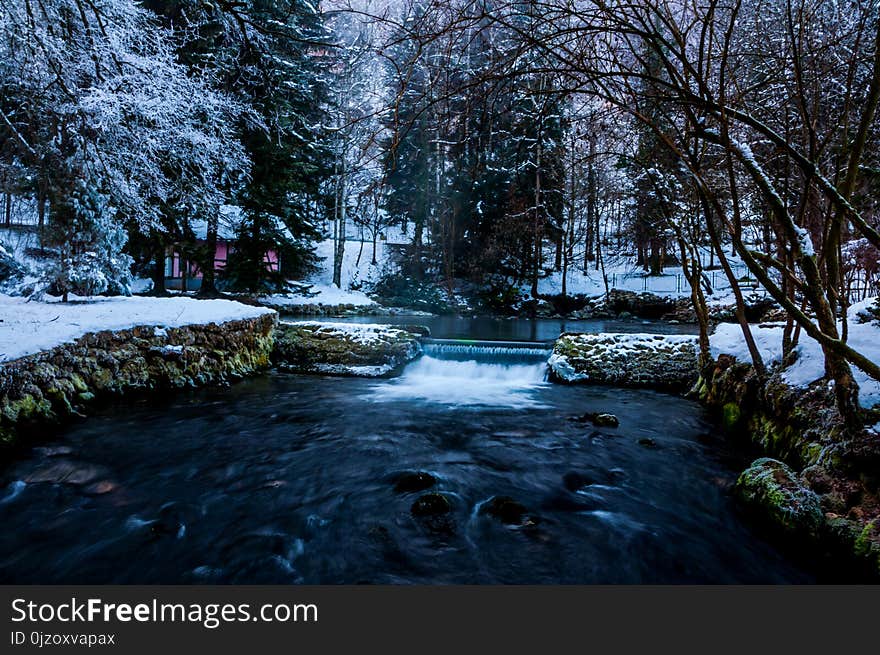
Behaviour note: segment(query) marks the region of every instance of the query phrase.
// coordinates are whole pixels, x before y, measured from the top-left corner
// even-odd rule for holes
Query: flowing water
[[[532,344],[484,343],[437,339],[396,379],[369,380],[272,373],[227,388],[179,393],[168,398],[134,401],[114,406],[22,454],[0,477],[0,581],[56,583],[553,583],[808,582],[814,580],[751,531],[738,517],[728,491],[741,461],[731,453],[697,403],[652,391],[551,385],[545,381],[547,346],[538,339]],[[493,496],[508,496],[525,507],[529,520],[506,524],[482,511]],[[410,509],[421,493],[442,492],[452,505],[447,517],[414,517]],[[398,488],[401,474],[420,470],[436,478],[435,486],[416,492]],[[587,412],[612,412],[620,418],[619,428],[599,428],[571,419]],[[491,335],[501,342],[512,338],[508,333]]]

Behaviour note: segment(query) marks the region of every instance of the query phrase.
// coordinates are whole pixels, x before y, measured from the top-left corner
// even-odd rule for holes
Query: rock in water
[[[527,511],[526,507],[508,496],[494,496],[481,507],[481,513],[486,514],[495,518],[508,525],[523,525],[525,522]]]
[[[589,422],[599,427],[619,427],[619,420],[615,415],[608,413],[585,413],[584,415],[572,419],[578,422],[585,423]]]
[[[590,477],[580,473],[572,471],[570,471],[563,476],[563,484],[568,491],[575,492],[584,487],[595,483],[595,481]]]
[[[615,415],[608,413],[599,413],[594,416],[592,420],[595,425],[601,427],[619,427],[619,419]]]
[[[438,493],[429,493],[421,496],[411,505],[411,512],[414,516],[421,517],[425,517],[436,516],[449,513],[452,508],[451,504],[445,495]]]
[[[738,499],[758,517],[772,527],[790,536],[807,535],[817,536],[824,517],[818,495],[801,484],[795,474],[785,463],[769,458],[760,458],[752,463],[750,467],[740,474],[735,486],[735,493]]]
[[[437,481],[435,477],[429,473],[421,471],[415,472],[405,472],[396,477],[394,490],[399,493],[407,493],[425,490],[435,485]]]
[[[445,495],[438,493],[429,493],[421,496],[411,505],[411,514],[418,520],[420,524],[430,532],[441,536],[455,534],[455,524],[450,514],[453,506]]]
[[[360,324],[354,325],[329,322],[280,323],[277,329],[273,360],[282,369],[299,372],[366,377],[379,377],[397,371],[421,353],[421,347],[416,334],[391,326],[372,324]]]

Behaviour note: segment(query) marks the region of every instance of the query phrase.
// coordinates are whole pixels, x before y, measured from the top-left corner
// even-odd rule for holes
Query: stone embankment
[[[563,334],[556,342],[549,363],[552,380],[565,383],[585,383],[635,387],[642,387],[681,391],[690,388],[699,378],[697,338],[688,335],[616,334]]]
[[[254,317],[220,323],[199,324],[177,327],[143,326],[120,330],[89,333],[71,342],[0,364],[0,443],[10,443],[17,437],[83,413],[98,399],[141,391],[203,386],[239,379],[269,366],[277,315],[270,313]]]
[[[722,354],[717,360],[705,368],[695,389],[695,395],[715,413],[731,437],[758,448],[765,456],[755,461],[740,475],[734,488],[736,498],[766,529],[791,542],[794,549],[802,552],[811,547],[814,552],[832,558],[835,571],[850,565],[855,570],[855,579],[880,578],[880,437],[875,426],[849,432],[837,409],[834,391],[825,380],[819,380],[805,388],[795,388],[785,382],[784,367],[777,367],[764,383],[759,382],[752,366]]]
[[[376,377],[393,373],[422,353],[418,338],[427,334],[427,330],[418,326],[399,328],[380,325],[353,325],[341,323],[280,323],[273,312],[254,317],[222,322],[173,327],[145,326],[88,333],[79,338],[39,352],[0,363],[0,445],[13,443],[22,438],[37,437],[49,427],[86,414],[96,402],[133,393],[220,384],[252,375],[271,366],[296,372]]]

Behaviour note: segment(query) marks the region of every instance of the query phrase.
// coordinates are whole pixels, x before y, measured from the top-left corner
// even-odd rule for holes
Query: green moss
[[[801,485],[793,471],[782,462],[768,458],[762,458],[757,460],[739,476],[735,488],[736,496],[759,517],[776,529],[788,534],[805,534],[816,537],[824,521],[824,517],[818,496],[812,491]]]
[[[857,556],[864,557],[868,555],[873,551],[877,551],[880,555],[880,522],[875,520],[866,523],[864,527],[854,542],[854,550]]]
[[[740,421],[742,414],[740,406],[736,403],[732,402],[728,402],[723,405],[722,410],[722,423],[725,429],[730,430],[736,427]]]
[[[80,394],[87,393],[89,390],[88,386],[81,376],[75,373],[70,373],[70,380],[76,392]]]

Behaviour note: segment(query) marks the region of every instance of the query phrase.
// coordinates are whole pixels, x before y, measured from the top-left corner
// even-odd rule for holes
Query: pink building
[[[165,283],[167,289],[194,291],[200,288],[203,275],[198,265],[181,254],[173,247],[169,247],[166,254],[165,265]],[[237,208],[227,206],[222,213],[218,233],[214,262],[215,273],[219,274],[225,267],[231,254],[235,249],[235,232],[234,227],[237,216]],[[276,250],[268,250],[264,256],[267,269],[272,272],[280,272],[280,259]],[[206,243],[207,229],[206,223],[202,222],[191,226],[196,236],[196,243],[200,245]]]

